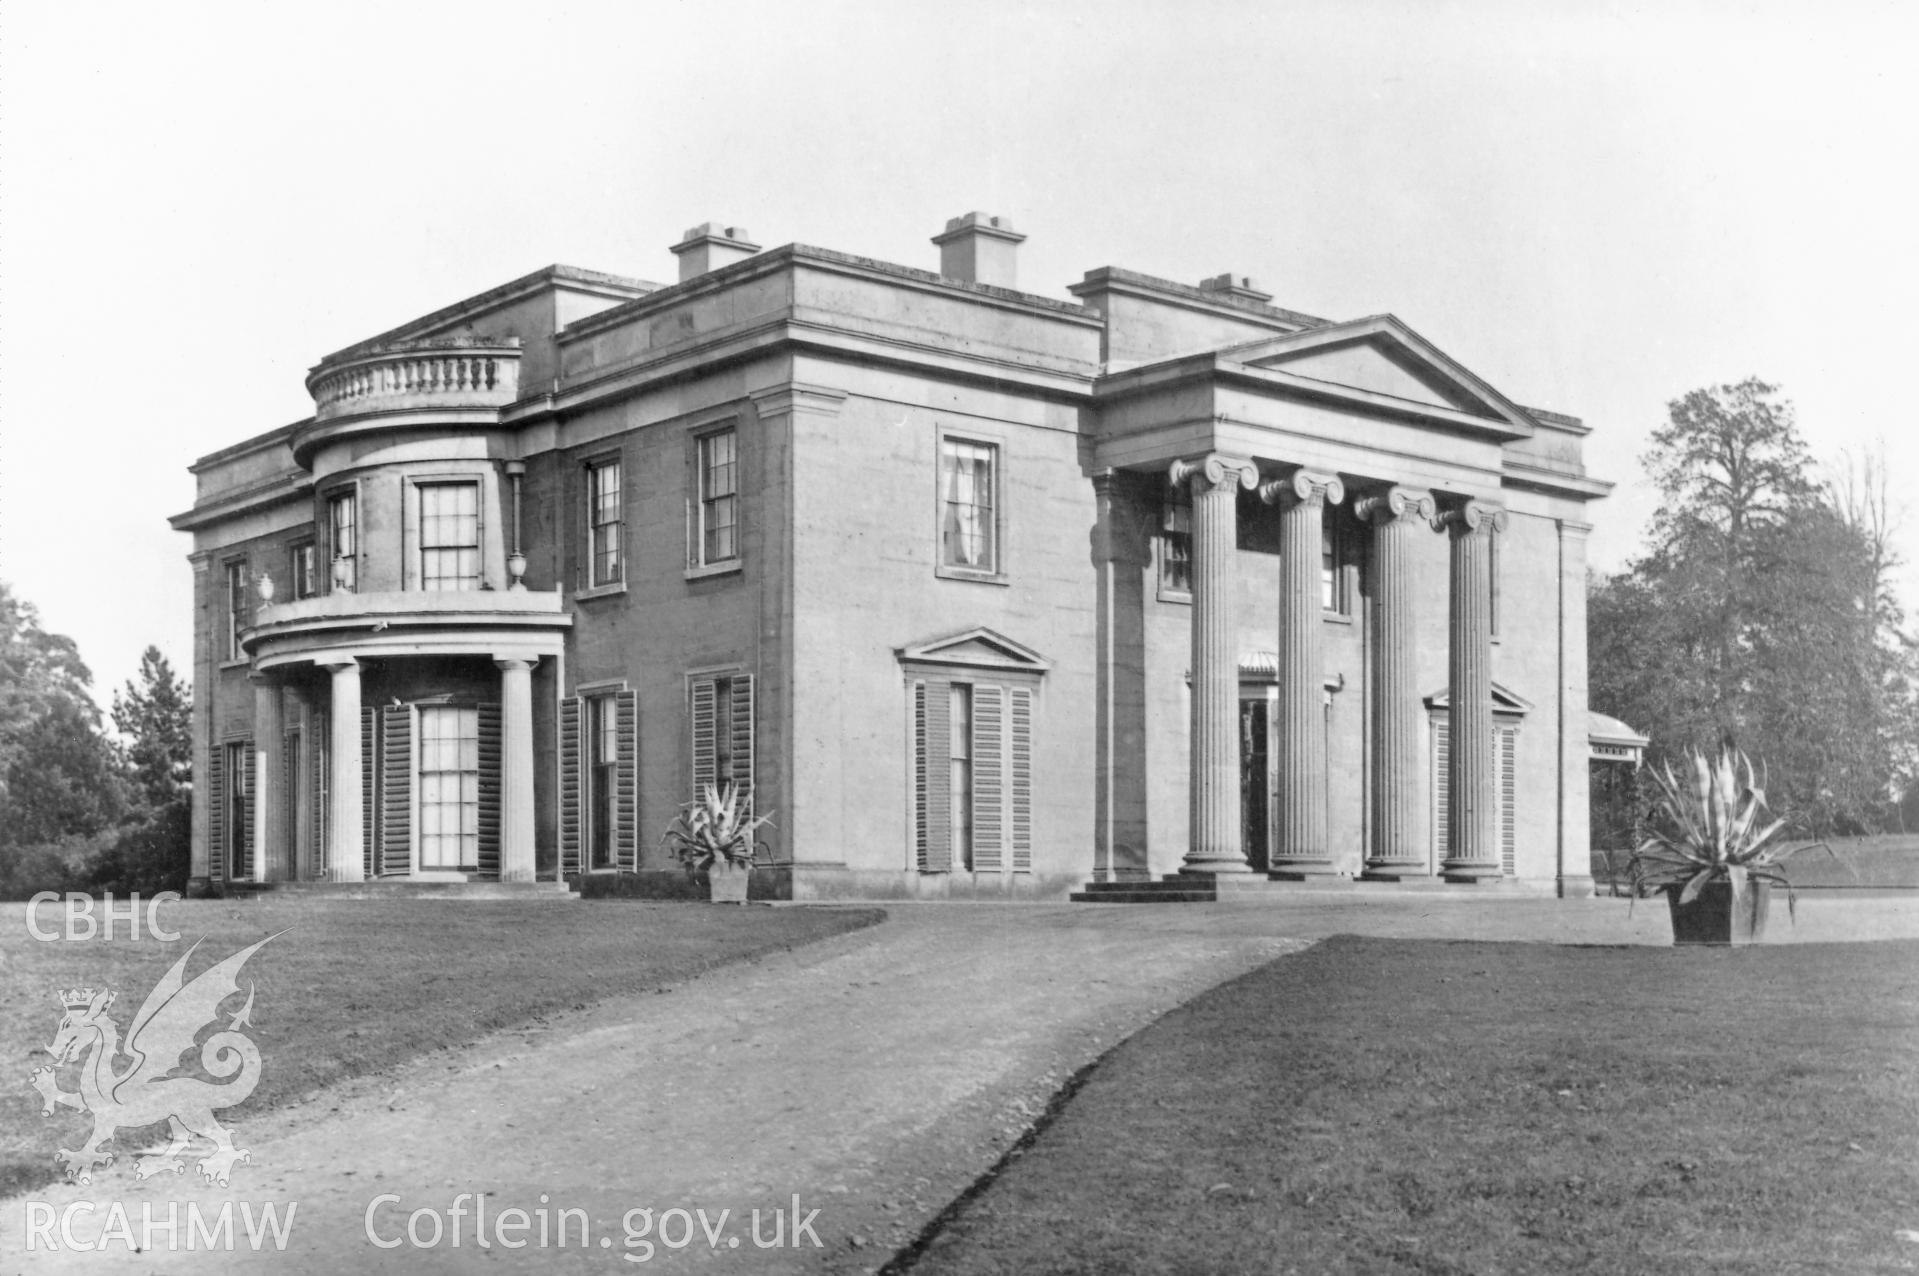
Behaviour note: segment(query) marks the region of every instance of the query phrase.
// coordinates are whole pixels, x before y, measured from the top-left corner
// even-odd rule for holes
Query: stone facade
[[[681,280],[665,285],[552,266],[323,358],[308,378],[315,414],[200,459],[196,505],[172,521],[195,539],[196,882],[618,878],[626,889],[680,889],[658,836],[699,785],[732,781],[774,820],[752,887],[758,897],[1061,896],[1076,885],[1186,874],[1441,881],[1587,892],[1586,505],[1609,489],[1584,473],[1580,421],[1511,402],[1391,315],[1335,323],[1283,310],[1239,275],[1188,286],[1110,267],[1088,273],[1067,303],[1014,290],[1019,233],[977,212],[947,224],[938,274],[796,244],[762,252],[740,228],[702,225],[677,246]]]

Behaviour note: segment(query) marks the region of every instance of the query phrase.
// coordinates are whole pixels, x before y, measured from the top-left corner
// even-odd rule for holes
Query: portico
[[[1175,868],[1179,878],[1222,878],[1250,873],[1242,774],[1241,686],[1245,651],[1274,652],[1264,870],[1278,881],[1343,876],[1389,882],[1428,878],[1461,885],[1510,881],[1501,835],[1519,803],[1494,717],[1496,547],[1517,500],[1536,520],[1551,507],[1535,475],[1518,484],[1506,457],[1511,446],[1539,434],[1537,422],[1391,317],[1381,317],[1136,368],[1110,377],[1102,392],[1103,431],[1096,452],[1115,525],[1161,526],[1154,503],[1175,501],[1190,509],[1190,692],[1186,756],[1187,838]],[[1115,717],[1150,660],[1124,650],[1136,623],[1111,607],[1101,607],[1103,679],[1114,688]],[[1104,882],[1153,877],[1154,849],[1110,843],[1095,852]],[[1102,732],[1101,773],[1126,771],[1116,739]],[[1445,710],[1437,719],[1424,700],[1442,668]],[[1586,805],[1584,791],[1553,794],[1556,806]],[[1107,537],[1104,551],[1117,563],[1125,537]]]

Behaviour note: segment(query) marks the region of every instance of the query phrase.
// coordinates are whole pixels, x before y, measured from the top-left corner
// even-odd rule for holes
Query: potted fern
[[[692,878],[705,874],[711,902],[740,903],[746,902],[749,872],[758,844],[753,836],[760,827],[771,823],[771,816],[754,817],[731,781],[721,790],[707,784],[698,800],[684,804],[660,842],[680,861]]]
[[[1668,765],[1652,773],[1656,792],[1647,836],[1634,851],[1629,866],[1633,899],[1662,890],[1668,898],[1676,944],[1738,945],[1757,942],[1763,938],[1773,885],[1785,887],[1790,913],[1796,910],[1796,898],[1781,865],[1803,845],[1787,845],[1778,839],[1790,820],[1770,817],[1763,788],[1756,783],[1751,761],[1743,752],[1727,747],[1712,759],[1700,750],[1688,750],[1682,781]]]

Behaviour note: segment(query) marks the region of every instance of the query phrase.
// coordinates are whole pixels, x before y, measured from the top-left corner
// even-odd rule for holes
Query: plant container
[[[707,872],[710,902],[744,904],[747,900],[750,872],[746,868],[715,863]]]
[[[1749,881],[1740,907],[1735,909],[1731,882],[1719,880],[1707,883],[1690,903],[1680,903],[1682,887],[1678,885],[1667,886],[1666,891],[1672,920],[1675,945],[1705,945],[1732,946],[1759,943],[1763,938],[1770,902],[1770,883]]]

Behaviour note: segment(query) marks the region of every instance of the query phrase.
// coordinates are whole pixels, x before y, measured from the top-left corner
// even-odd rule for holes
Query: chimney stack
[[[1202,280],[1198,286],[1204,292],[1218,294],[1231,299],[1256,302],[1263,304],[1272,302],[1272,294],[1260,290],[1252,277],[1225,273]]]
[[[941,250],[940,275],[965,282],[990,285],[1011,289],[1016,287],[1016,249],[1026,236],[1015,231],[1008,219],[974,211],[948,220],[945,232],[931,239]]]
[[[723,227],[717,223],[708,222],[687,230],[682,241],[669,249],[679,258],[679,278],[682,282],[757,253],[761,246],[751,242],[746,229],[738,227]]]

